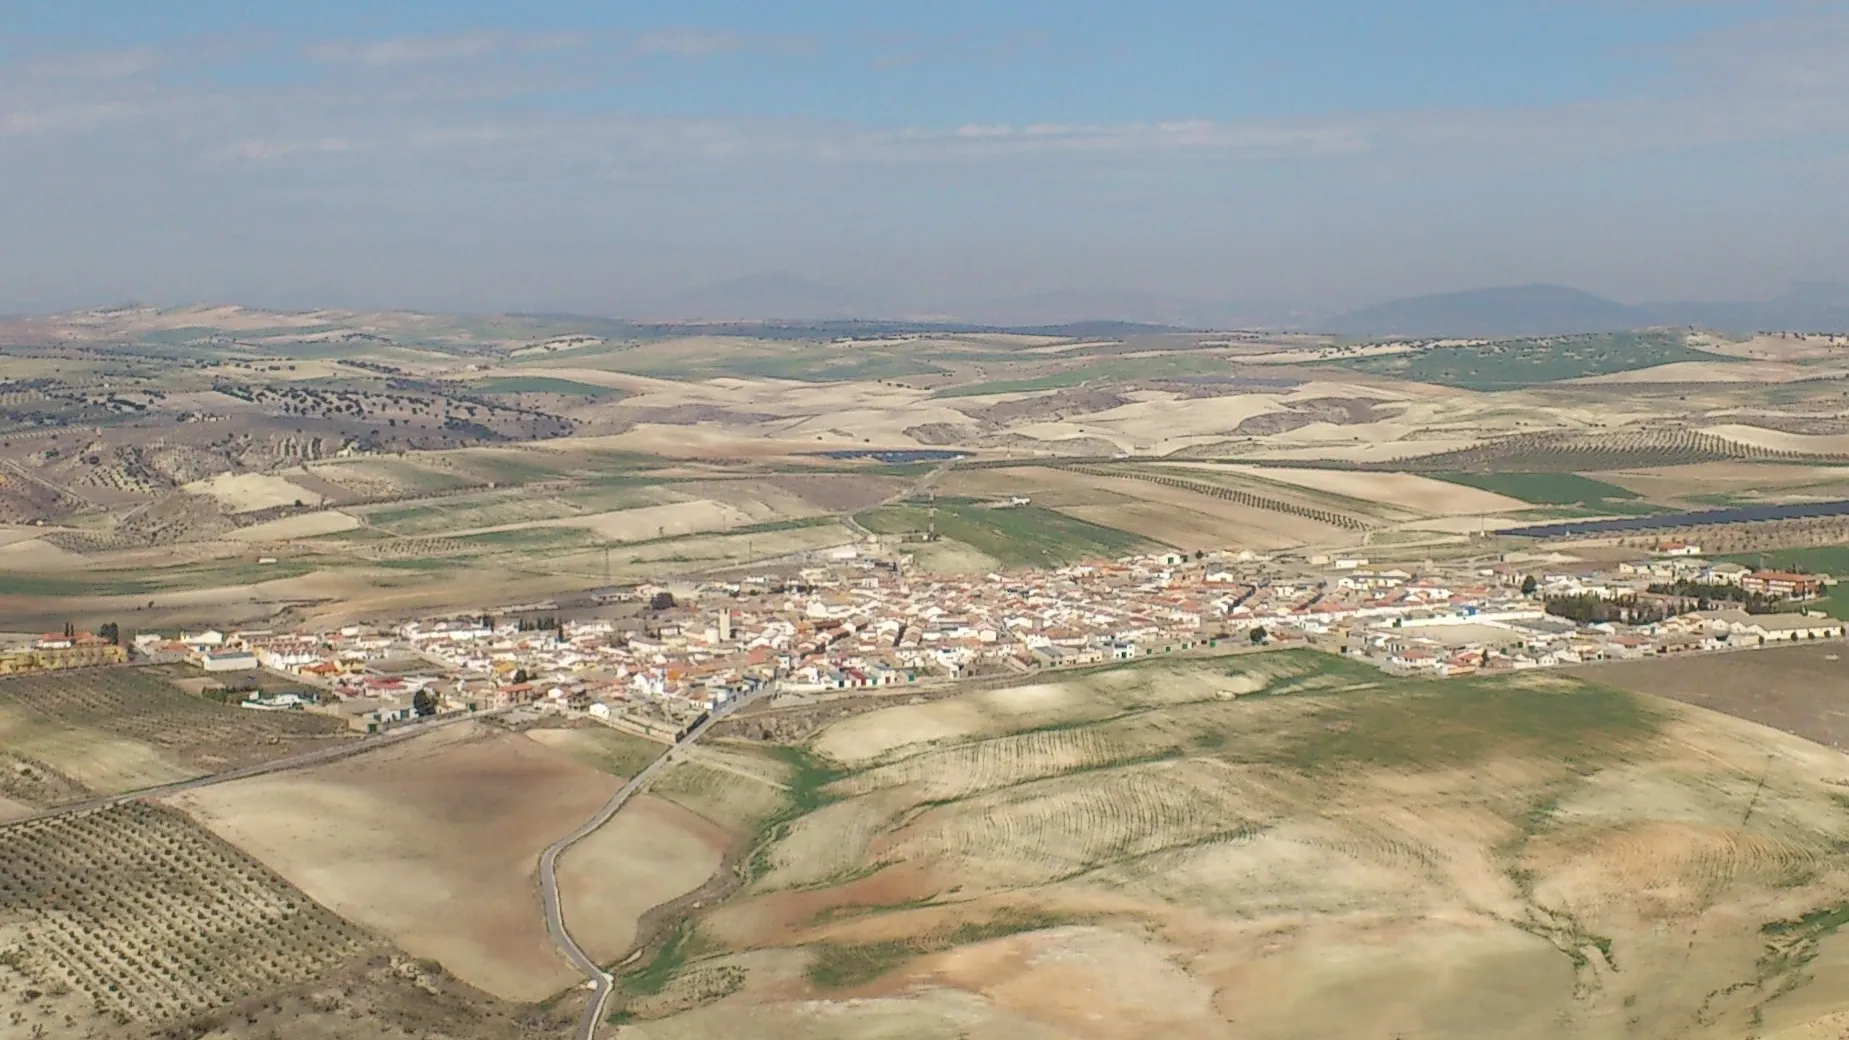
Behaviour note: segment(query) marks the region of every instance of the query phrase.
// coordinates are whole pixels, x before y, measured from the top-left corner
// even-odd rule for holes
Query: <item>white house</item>
[[[1694,613],[1686,616],[1687,621],[1698,623],[1710,632],[1728,634],[1736,644],[1743,640],[1773,642],[1838,638],[1845,634],[1845,622],[1828,617],[1808,614],[1777,614],[1751,615],[1738,608]]]

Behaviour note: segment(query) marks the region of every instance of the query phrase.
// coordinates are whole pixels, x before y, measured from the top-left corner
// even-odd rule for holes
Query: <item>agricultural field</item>
[[[863,513],[881,527],[909,528],[926,487],[949,499],[1028,493],[1036,510],[1009,518],[948,505],[945,540],[915,549],[921,567],[951,571],[1034,566],[1139,547],[1293,549],[1479,533],[1512,511],[1480,477],[1513,475],[1549,517],[1849,495],[1849,408],[1839,394],[1840,350],[1664,332],[1467,344],[1351,344],[1311,335],[1193,333],[1107,324],[1001,333],[871,323],[697,327],[558,318],[264,312],[228,307],[88,311],[0,325],[9,418],[0,455],[0,630],[111,620],[151,627],[349,619],[370,612],[486,610],[498,589],[541,600],[601,584],[608,549],[612,580],[682,580],[771,555],[791,556],[857,540],[832,521]],[[1679,492],[1671,469],[1749,464],[1818,472],[1778,484],[1697,483]],[[1536,479],[1553,473],[1602,480],[1640,497],[1568,487]],[[882,463],[870,453],[951,450],[965,460]]]
[[[0,792],[39,806],[72,799],[82,793],[111,794],[186,779],[299,753],[330,741],[349,739],[345,725],[331,717],[289,712],[254,712],[184,693],[142,668],[104,668],[0,678],[0,739],[7,755],[23,760],[46,779],[42,784],[5,783]]]
[[[1361,371],[1417,382],[1482,391],[1508,390],[1559,381],[1685,362],[1725,362],[1725,357],[1689,346],[1686,334],[1675,332],[1635,332],[1501,341],[1478,345],[1428,348],[1404,353],[1346,361],[1345,365]]]
[[[1686,466],[1707,463],[1796,458],[1691,430],[1646,428],[1617,430],[1602,434],[1552,433],[1514,435],[1458,450],[1416,456],[1404,461],[1404,467],[1422,473],[1601,473],[1609,471]]]
[[[389,939],[411,955],[436,960],[451,974],[504,1000],[537,1001],[566,987],[578,978],[547,938],[532,892],[538,856],[545,847],[592,815],[621,781],[520,735],[476,726],[455,726],[345,762],[198,789],[173,798],[172,803],[300,888],[319,903]],[[467,915],[453,912],[460,902],[471,907]]]
[[[536,728],[523,731],[526,737],[543,745],[563,752],[586,765],[619,778],[627,779],[639,773],[668,749],[668,745],[599,724],[585,724],[566,728]]]
[[[941,499],[936,504],[935,525],[939,536],[969,547],[1006,566],[1056,566],[1088,559],[1114,558],[1158,547],[1155,543],[1128,532],[1073,518],[1049,509],[1033,505],[1004,508],[967,500]],[[889,535],[922,534],[928,530],[933,520],[928,507],[920,503],[879,508],[859,515],[856,519],[871,532]]]
[[[1849,748],[1849,719],[1839,707],[1849,692],[1849,662],[1843,659],[1840,644],[1786,647],[1649,662],[1617,662],[1587,670],[1588,677],[1617,687],[1719,711],[1833,748]],[[1837,557],[1849,554],[1849,550],[1838,550]]]
[[[0,976],[9,976],[0,991],[11,1024],[0,1026],[7,1036],[92,1036],[127,1026],[143,1030],[198,1018],[244,997],[285,989],[323,977],[378,947],[374,938],[317,905],[270,871],[172,811],[137,803],[91,812],[17,824],[0,830]]]
[[[739,893],[696,912],[623,977],[622,1038],[660,1040],[734,1034],[852,1040],[883,1036],[1342,1036],[1377,1030],[1423,1037],[1799,1036],[1846,1010],[1836,928],[1849,919],[1849,866],[1836,852],[1849,837],[1849,757],[1729,716],[1560,673],[1433,682],[1393,679],[1338,658],[1292,651],[1187,662],[1153,661],[853,715],[789,750],[788,806],[767,821]]]
[[[1587,506],[1597,508],[1609,502],[1625,502],[1637,499],[1638,495],[1624,487],[1572,473],[1558,472],[1527,473],[1514,472],[1462,473],[1439,474],[1443,480],[1488,491],[1534,505]]]

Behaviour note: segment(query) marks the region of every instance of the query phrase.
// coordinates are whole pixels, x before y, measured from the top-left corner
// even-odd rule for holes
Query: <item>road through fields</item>
[[[711,727],[736,710],[769,693],[772,687],[766,686],[716,711],[687,734],[684,738],[629,781],[586,823],[545,850],[539,861],[540,892],[549,935],[566,957],[591,983],[594,991],[577,1033],[578,1040],[594,1040],[614,989],[615,977],[602,969],[578,944],[565,925],[557,877],[557,861],[563,853],[610,821],[630,798],[641,790],[685,748],[697,742]]]

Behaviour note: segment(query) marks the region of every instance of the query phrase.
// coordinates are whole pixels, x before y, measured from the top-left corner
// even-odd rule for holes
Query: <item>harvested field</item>
[[[230,539],[243,542],[283,541],[345,532],[361,527],[361,521],[354,516],[338,511],[331,510],[280,519],[239,529],[229,534]]]
[[[175,804],[345,917],[385,935],[415,956],[437,959],[454,975],[504,999],[530,1001],[552,995],[580,978],[549,942],[534,894],[536,862],[543,848],[587,819],[619,785],[618,780],[522,736],[461,725],[335,765],[213,786],[176,797]]]
[[[675,804],[643,794],[631,800],[613,820],[567,852],[558,865],[561,901],[568,928],[594,959],[608,963],[621,959],[634,943],[640,918],[649,910],[698,888],[719,869],[730,836],[726,830]]]
[[[0,679],[0,734],[8,751],[40,762],[97,794],[119,793],[296,754],[330,740],[348,739],[344,724],[327,716],[288,712],[254,712],[188,695],[143,669],[105,668]]]
[[[249,995],[264,993],[318,979],[376,945],[372,938],[312,902],[274,874],[176,813],[141,803],[94,812],[24,823],[0,830],[0,934],[6,935],[10,955],[0,973],[18,972],[24,984],[5,986],[0,1003],[10,1004],[15,1026],[52,1008],[69,1016],[61,1034],[40,1031],[30,1035],[96,1035],[78,1030],[134,1023],[144,1028],[189,1019]]]
[[[707,500],[611,512],[556,522],[564,525],[587,528],[601,538],[621,543],[725,530],[757,523],[760,518],[735,506]]]
[[[1831,747],[1849,748],[1849,658],[1841,644],[1830,643],[1601,665],[1586,672],[1587,677],[1624,688],[1718,711]]]
[[[1100,670],[1068,679],[889,707],[834,723],[814,738],[791,783],[794,814],[771,830],[742,892],[695,917],[699,944],[636,968],[629,1012],[651,1018],[635,1035],[909,1036],[1245,1036],[1264,1040],[1393,1032],[1430,1038],[1675,1036],[1718,1040],[1766,1034],[1848,1012],[1849,959],[1831,953],[1849,901],[1849,816],[1842,811],[1849,757],[1757,725],[1555,674],[1438,683],[1389,679],[1340,659],[1288,652]]]
[[[1478,515],[1523,509],[1528,503],[1508,496],[1407,473],[1348,472],[1339,470],[1241,467],[1227,467],[1251,476],[1290,484],[1432,516]]]
[[[1748,425],[1731,424],[1704,428],[1703,434],[1770,453],[1806,456],[1849,456],[1849,435],[1806,435],[1781,432]]]
[[[253,473],[223,473],[210,479],[186,485],[183,490],[196,494],[206,495],[218,501],[230,512],[239,513],[293,505],[320,505],[324,499],[322,495],[277,476]]]

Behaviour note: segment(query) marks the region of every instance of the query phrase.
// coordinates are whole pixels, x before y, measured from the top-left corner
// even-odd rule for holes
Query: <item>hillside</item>
[[[1321,332],[1358,336],[1470,337],[1562,335],[1620,331],[1655,324],[1651,313],[1569,287],[1553,285],[1529,285],[1482,289],[1393,300],[1340,315],[1321,323]]]

